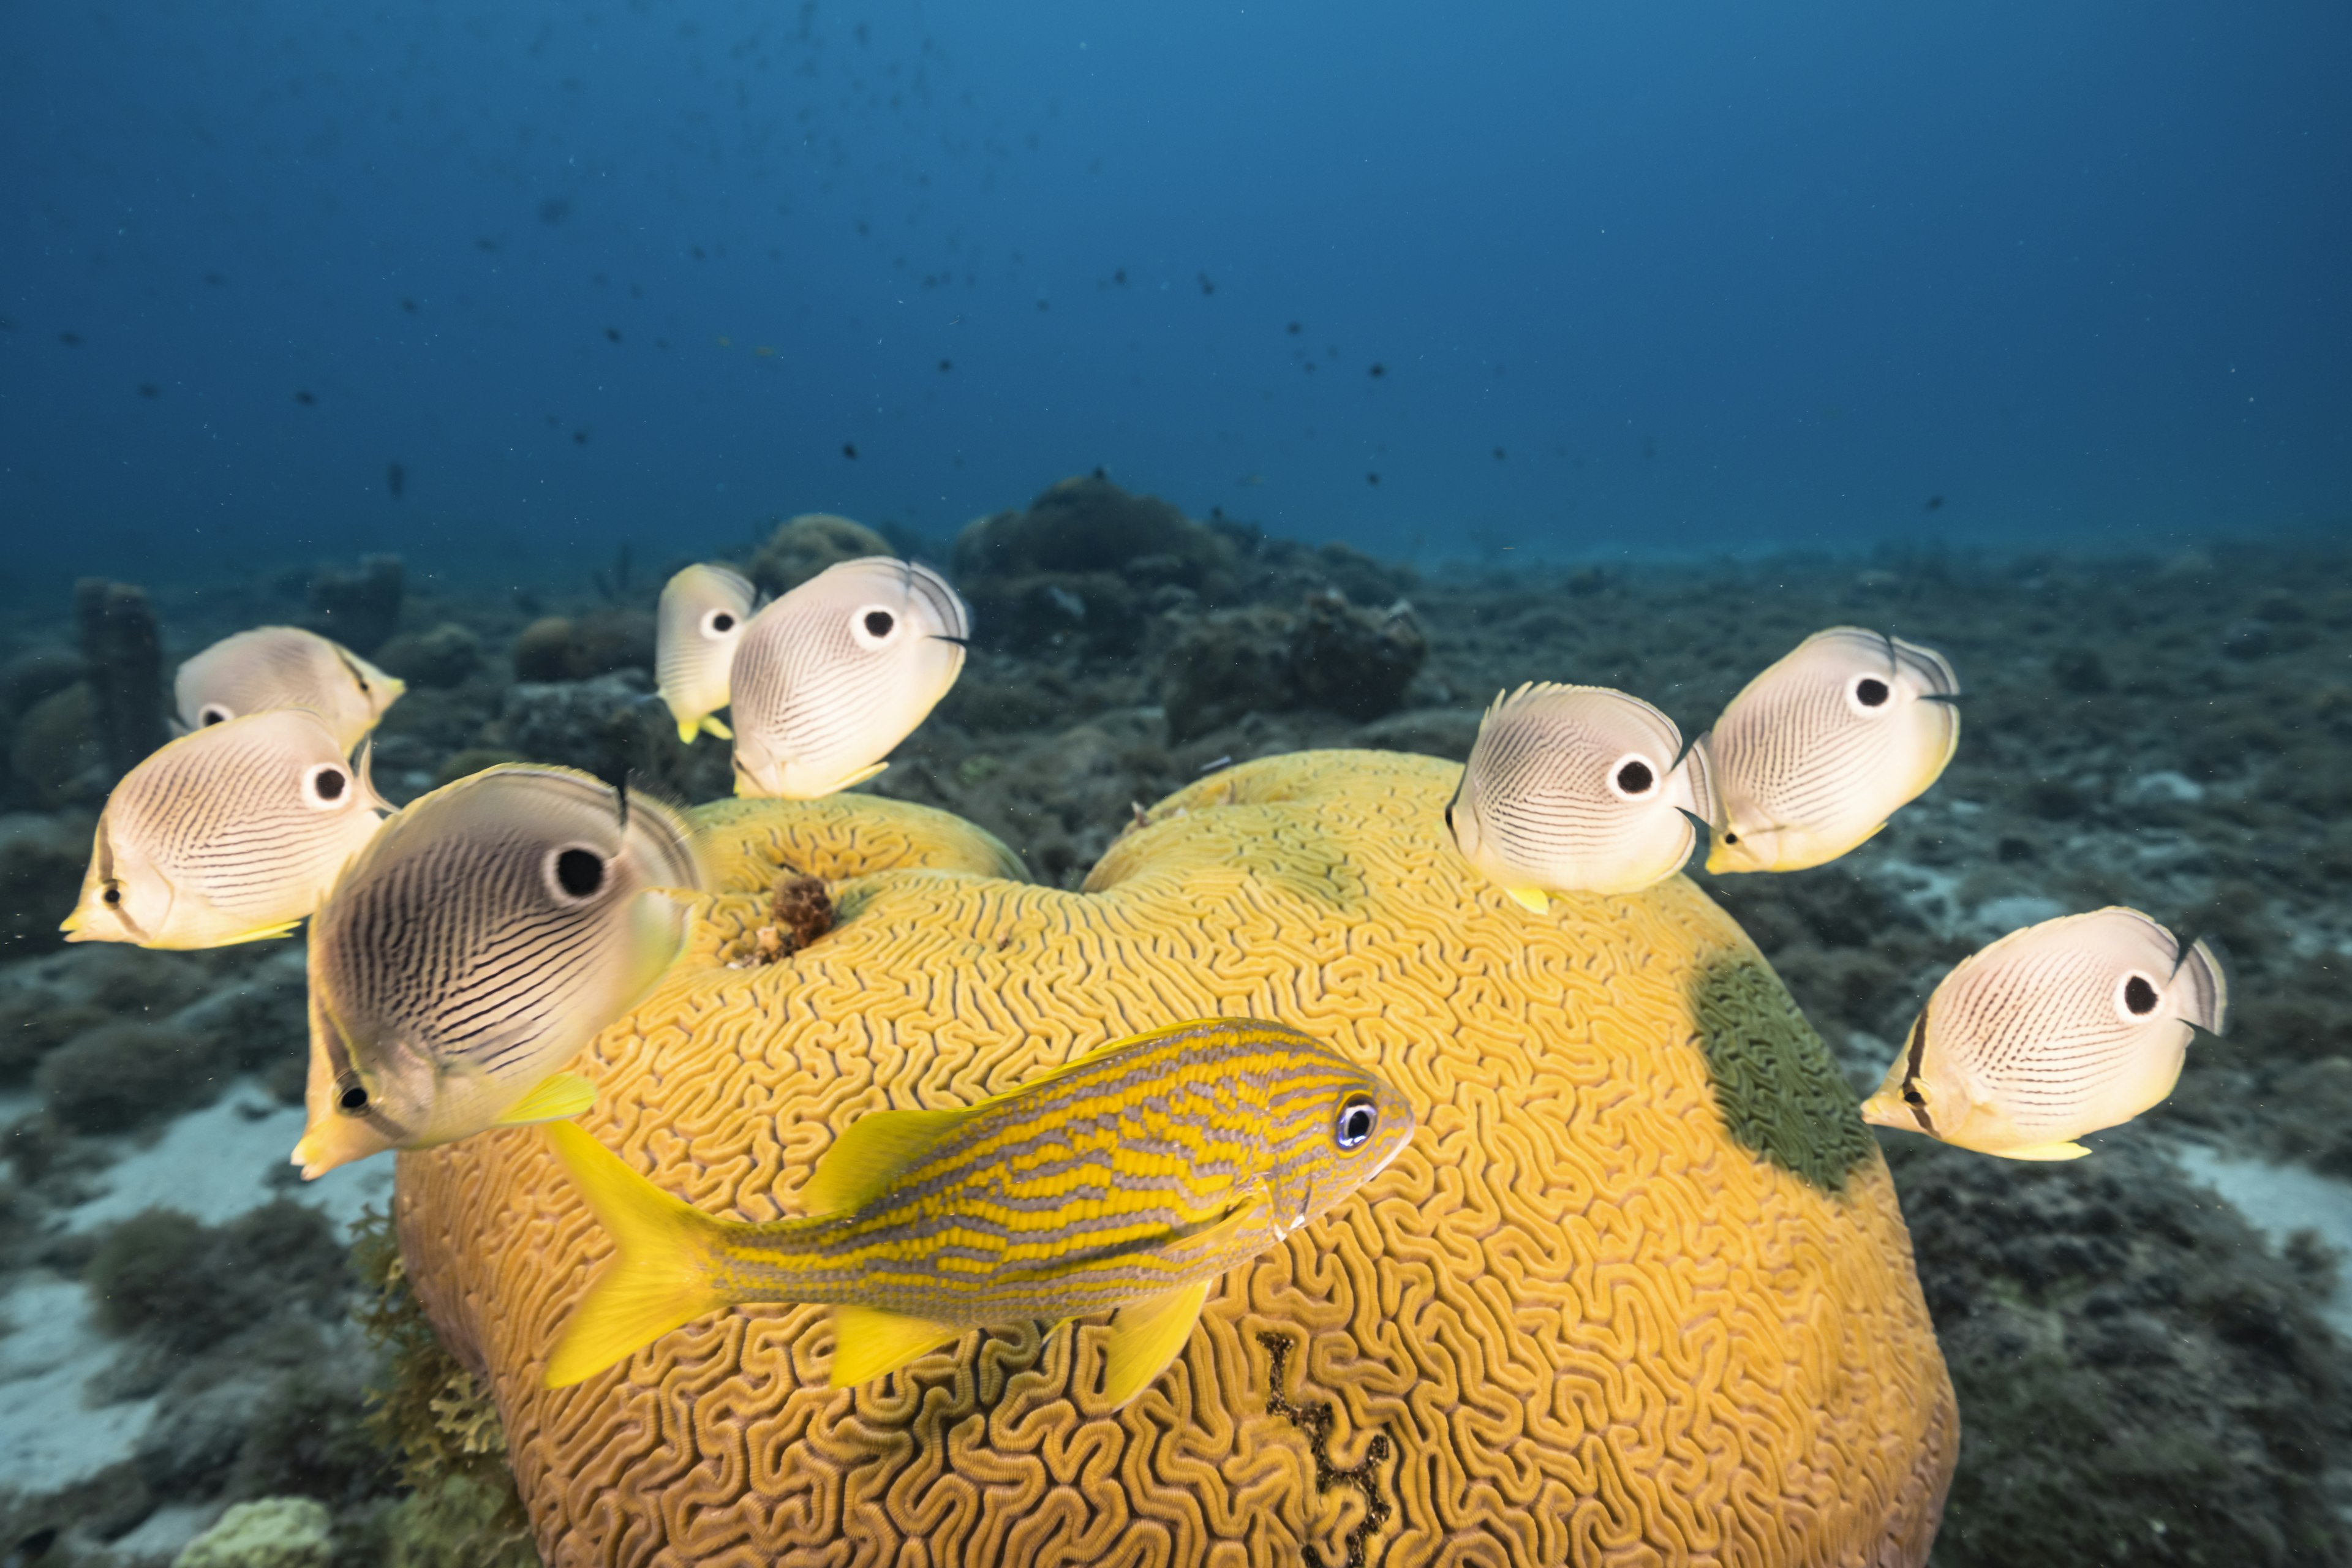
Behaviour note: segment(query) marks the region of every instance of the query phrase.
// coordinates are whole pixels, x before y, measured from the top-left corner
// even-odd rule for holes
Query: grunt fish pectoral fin
[[[904,1170],[923,1156],[969,1112],[959,1110],[887,1110],[866,1113],[852,1123],[820,1157],[799,1194],[803,1212],[812,1216],[853,1212],[887,1191]]]
[[[567,1120],[584,1113],[593,1105],[596,1086],[584,1077],[568,1072],[556,1072],[541,1081],[499,1116],[494,1125],[517,1126]]]
[[[1539,916],[1549,914],[1549,900],[1546,891],[1532,888],[1507,888],[1503,889],[1510,900],[1530,912]]]
[[[963,1330],[920,1318],[851,1304],[835,1306],[832,1317],[835,1342],[830,1383],[835,1388],[857,1385],[898,1369],[932,1350],[960,1338]]]
[[[1149,1387],[1182,1351],[1200,1316],[1211,1281],[1205,1278],[1119,1310],[1105,1348],[1104,1398],[1112,1408],[1123,1406]]]
[[[2001,1158],[2035,1162],[2063,1162],[2086,1156],[2093,1152],[2079,1142],[2057,1142],[2049,1143],[1995,1151]]]
[[[700,732],[708,733],[719,740],[731,741],[734,737],[731,729],[713,714],[702,716],[698,727]],[[681,725],[682,731],[687,727]]]

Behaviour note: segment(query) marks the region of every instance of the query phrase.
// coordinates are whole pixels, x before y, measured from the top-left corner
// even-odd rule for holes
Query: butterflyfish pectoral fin
[[[967,1112],[961,1110],[876,1111],[860,1117],[821,1155],[799,1194],[803,1214],[820,1215],[854,1212],[887,1191],[901,1173],[929,1152]]]
[[[1510,900],[1530,912],[1541,916],[1549,913],[1549,898],[1543,890],[1531,888],[1507,888],[1503,890]]]
[[[732,730],[714,714],[702,716],[698,728],[700,732],[708,733],[719,740],[730,741],[734,738]],[[687,728],[681,725],[682,731]]]
[[[1990,1151],[2003,1158],[2032,1162],[2063,1162],[2085,1157],[2093,1152],[2079,1142],[2055,1142],[2041,1145]]]
[[[594,1104],[595,1088],[592,1081],[577,1074],[558,1071],[541,1081],[498,1118],[495,1125],[515,1126],[569,1120],[586,1111]]]
[[[1201,1314],[1211,1281],[1205,1278],[1119,1310],[1106,1344],[1103,1396],[1111,1408],[1122,1407],[1150,1386],[1182,1351]]]
[[[835,1306],[832,1317],[835,1342],[830,1382],[836,1389],[862,1384],[897,1370],[934,1349],[960,1338],[963,1330],[927,1320],[852,1304]]]

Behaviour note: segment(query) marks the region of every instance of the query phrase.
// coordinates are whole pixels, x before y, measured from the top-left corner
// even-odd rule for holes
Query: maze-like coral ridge
[[[950,816],[870,797],[729,804],[698,813],[719,881],[688,960],[581,1062],[600,1086],[587,1128],[658,1183],[705,1209],[757,1220],[782,1215],[832,1137],[870,1110],[964,1105],[1112,1037],[1196,1014],[1256,1014],[1307,1028],[1382,1069],[1421,1112],[1415,1142],[1353,1200],[1218,1283],[1184,1354],[1124,1411],[1102,1408],[1100,1322],[1044,1337],[1034,1323],[973,1334],[874,1384],[834,1392],[824,1309],[751,1306],[701,1320],[578,1388],[542,1391],[542,1359],[609,1246],[533,1130],[505,1130],[401,1160],[398,1217],[417,1289],[453,1346],[490,1374],[520,1484],[550,1564],[1433,1563],[1916,1564],[1925,1560],[1957,1446],[1956,1415],[1887,1174],[1821,1047],[1737,927],[1680,878],[1636,897],[1568,899],[1537,919],[1475,879],[1442,837],[1453,765],[1379,753],[1329,752],[1250,763],[1183,790],[1112,847],[1082,893],[1027,886],[1002,845]],[[826,879],[839,923],[781,963],[730,968],[785,870]]]

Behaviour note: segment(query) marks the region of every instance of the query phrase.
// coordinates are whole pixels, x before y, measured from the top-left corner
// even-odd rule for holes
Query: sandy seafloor
[[[1122,561],[961,557],[982,640],[958,689],[870,789],[951,809],[1003,837],[1040,879],[1073,886],[1134,813],[1221,760],[1344,744],[1465,756],[1486,699],[1530,678],[1618,686],[1656,701],[1695,734],[1747,678],[1817,628],[1843,622],[1892,630],[1947,651],[1969,690],[1960,752],[1943,780],[1873,841],[1827,868],[1708,884],[1760,943],[1861,1091],[1876,1083],[1922,996],[1952,962],[2013,927],[2119,901],[2225,943],[2236,978],[2236,1026],[2196,1047],[2173,1100],[2064,1166],[2007,1163],[1884,1131],[1967,1431],[1937,1563],[2352,1563],[2352,1292],[2336,1282],[2352,1231],[2352,545],[2240,542],[2148,553],[1901,551],[1649,565],[1402,567],[1225,530]],[[391,1186],[384,1159],[301,1186],[285,1163],[301,1121],[303,955],[292,941],[192,954],[57,944],[103,785],[74,707],[69,605],[0,624],[0,1552],[8,1561],[163,1563],[238,1498],[311,1494],[334,1509],[344,1561],[382,1560],[381,1539],[353,1526],[398,1485],[358,1424],[376,1352],[350,1322],[349,1225]],[[647,610],[660,579],[474,591],[437,588],[432,563],[414,560],[383,659],[414,685],[381,729],[376,778],[394,801],[501,755],[640,768],[659,788],[706,799],[727,788],[723,748],[682,753],[645,712]],[[319,615],[307,566],[194,589],[151,583],[171,664],[230,630]],[[1369,646],[1393,680],[1337,685],[1314,661],[1361,662]],[[797,543],[762,564],[789,582]]]

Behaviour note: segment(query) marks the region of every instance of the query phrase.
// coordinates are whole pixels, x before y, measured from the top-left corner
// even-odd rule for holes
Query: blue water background
[[[2233,532],[2345,528],[2352,513],[2352,10],[2325,3],[1316,5],[320,4],[314,0],[15,5],[0,78],[6,192],[0,260],[0,517],[10,594],[49,595],[79,572],[192,580],[390,547],[437,570],[572,581],[628,537],[655,562],[738,543],[781,513],[824,509],[936,537],[1080,469],[1294,535],[1422,558],[1856,546],[1888,538],[2143,546]]]

